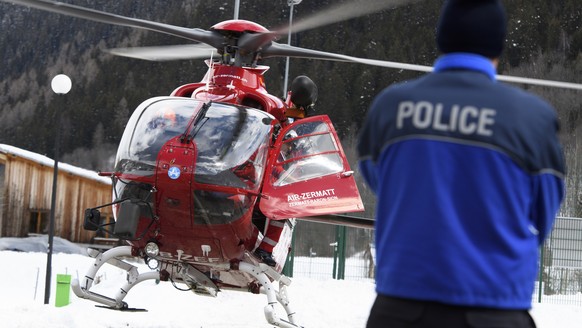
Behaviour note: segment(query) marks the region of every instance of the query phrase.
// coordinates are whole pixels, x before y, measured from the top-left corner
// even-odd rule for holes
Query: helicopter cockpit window
[[[250,189],[258,189],[261,180],[264,172],[267,155],[269,138],[273,117],[262,111],[244,107],[213,103],[205,114],[205,119],[200,121],[193,129],[195,142],[198,150],[197,155],[195,174],[195,180],[199,183]]]
[[[274,186],[282,186],[297,182],[341,172],[343,169],[343,163],[337,146],[327,124],[320,122],[310,122],[298,126],[293,130],[289,131],[284,137],[277,163],[273,171]]]
[[[157,156],[163,145],[174,137],[186,132],[187,127],[190,119],[201,105],[201,103],[190,99],[165,99],[147,102],[141,105],[136,111],[128,123],[128,127],[122,138],[116,162],[116,171],[121,172],[126,172],[138,175],[150,175],[154,173]],[[134,128],[130,129],[133,123]]]
[[[131,152],[143,160],[155,163],[158,154],[162,147],[168,140],[185,132],[190,118],[193,112],[193,107],[180,107],[173,103],[164,103],[160,102],[155,104],[145,111],[139,121],[135,131],[131,145]]]

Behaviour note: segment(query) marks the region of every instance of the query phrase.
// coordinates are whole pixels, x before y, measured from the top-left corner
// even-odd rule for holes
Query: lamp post
[[[301,0],[287,0],[287,2],[290,8],[289,21],[288,41],[287,44],[290,45],[291,43],[291,29],[293,17],[293,11],[294,5],[298,5],[303,1]],[[289,70],[289,62],[290,58],[286,57],[285,75],[284,79],[283,98],[286,99],[287,97],[288,78]]]
[[[52,257],[55,221],[56,199],[57,186],[58,166],[59,157],[60,135],[60,112],[55,114],[55,126],[56,130],[54,154],[54,162],[53,179],[51,204],[49,228],[46,271],[45,290],[44,304],[49,304],[50,295],[51,277]],[[51,89],[58,95],[65,95],[71,90],[72,84],[71,80],[67,75],[59,74],[54,77],[51,82]]]
[[[232,19],[237,20],[239,19],[239,17],[240,1],[241,0],[235,0],[234,13],[234,18]]]

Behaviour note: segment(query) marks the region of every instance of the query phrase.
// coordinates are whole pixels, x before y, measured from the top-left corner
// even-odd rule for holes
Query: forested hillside
[[[161,34],[91,22],[0,2],[0,59],[0,142],[53,156],[55,112],[60,112],[64,118],[62,150],[65,154],[64,161],[91,169],[111,170],[111,160],[129,115],[144,100],[152,96],[167,95],[176,87],[186,83],[199,81],[207,69],[201,60],[156,63],[112,56],[102,50],[115,47],[184,44],[184,40]],[[582,83],[582,3],[578,0],[514,0],[505,2],[510,19],[505,53],[501,61],[500,73],[505,74]],[[442,1],[422,0],[410,5],[299,33],[292,37],[293,45],[363,57],[427,65],[431,65],[438,55],[434,40],[435,27]],[[356,166],[353,143],[371,100],[383,87],[415,76],[419,73],[352,64],[292,59],[289,77],[304,74],[310,76],[319,86],[319,99],[315,109],[330,116],[344,140],[344,147],[351,156],[352,166]],[[182,1],[152,0],[143,1],[67,0],[67,2],[123,15],[189,27],[208,28],[219,22],[233,17],[235,0],[190,0]],[[582,91],[576,91],[524,86],[549,100],[559,111],[568,166],[568,196],[561,215],[582,217]],[[255,21],[269,28],[288,24],[289,10],[286,1],[258,0],[240,0],[240,18]],[[283,95],[284,59],[271,59],[264,62],[272,68],[266,75],[267,86],[274,95]],[[73,79],[73,89],[65,97],[55,97],[50,88],[50,81],[57,73],[65,73]],[[295,22],[338,1],[304,1],[295,7],[294,16]],[[373,208],[373,198],[364,186],[360,186],[369,209]]]

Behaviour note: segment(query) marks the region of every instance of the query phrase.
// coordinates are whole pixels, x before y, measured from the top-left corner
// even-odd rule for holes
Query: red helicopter
[[[372,227],[374,221],[338,216],[334,214],[363,211],[363,205],[350,168],[333,125],[327,115],[313,115],[311,109],[317,98],[317,87],[307,76],[298,76],[284,100],[268,93],[263,79],[268,67],[260,64],[260,60],[269,57],[297,57],[350,62],[394,68],[430,71],[432,67],[360,58],[285,45],[273,41],[288,30],[271,31],[256,23],[243,20],[231,20],[218,23],[207,30],[186,28],[116,15],[67,4],[40,0],[10,0],[9,2],[95,21],[156,31],[199,42],[193,45],[109,50],[112,54],[151,60],[206,59],[208,70],[202,81],[179,86],[170,95],[146,100],[132,113],[120,143],[113,172],[100,173],[113,179],[113,203],[86,210],[84,229],[102,230],[127,241],[128,245],[115,247],[103,253],[89,249],[96,261],[82,280],[73,280],[72,289],[76,295],[118,310],[129,310],[128,305],[123,300],[131,288],[144,281],[152,279],[184,284],[197,294],[215,296],[219,291],[230,290],[266,294],[265,317],[270,324],[281,327],[300,327],[285,290],[291,281],[281,273],[290,245],[295,218]],[[294,27],[295,32],[395,6],[388,1],[371,1],[362,7],[357,0],[317,15]],[[91,290],[97,273],[105,262],[127,271],[127,281],[114,296],[99,295]],[[279,222],[280,238],[273,250],[274,267],[264,263],[252,253],[264,239],[264,226],[269,226],[269,222]],[[574,88],[580,85],[561,82],[499,76],[499,80]],[[101,225],[99,208],[114,206],[115,225]],[[141,274],[136,266],[123,260],[130,257],[142,259],[151,270]],[[279,318],[275,304],[280,304],[286,313],[286,318]]]

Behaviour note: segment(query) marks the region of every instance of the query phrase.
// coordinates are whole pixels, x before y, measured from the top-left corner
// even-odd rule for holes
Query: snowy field
[[[92,259],[82,255],[58,253],[53,255],[53,279],[50,305],[44,305],[44,278],[46,267],[46,253],[35,251],[26,252],[0,251],[0,263],[4,263],[0,272],[0,326],[9,328],[22,327],[58,328],[63,327],[149,327],[188,327],[192,328],[213,327],[270,327],[264,319],[263,308],[266,304],[266,296],[235,292],[220,292],[217,298],[204,297],[175,289],[170,283],[147,281],[133,288],[125,300],[131,308],[147,308],[148,312],[120,312],[96,307],[92,302],[79,299],[71,292],[71,303],[67,306],[55,308],[56,274],[70,274],[75,278],[83,275],[92,263]],[[300,323],[307,327],[364,327],[368,313],[375,296],[373,283],[358,281],[340,281],[328,279],[314,279],[295,277],[288,290],[293,307],[298,312]],[[532,314],[539,328],[579,328],[582,321],[582,306],[569,306],[544,303],[534,303]],[[125,272],[105,264],[97,286],[103,294],[115,289],[125,280]],[[0,239],[0,249],[6,248],[7,238]]]

